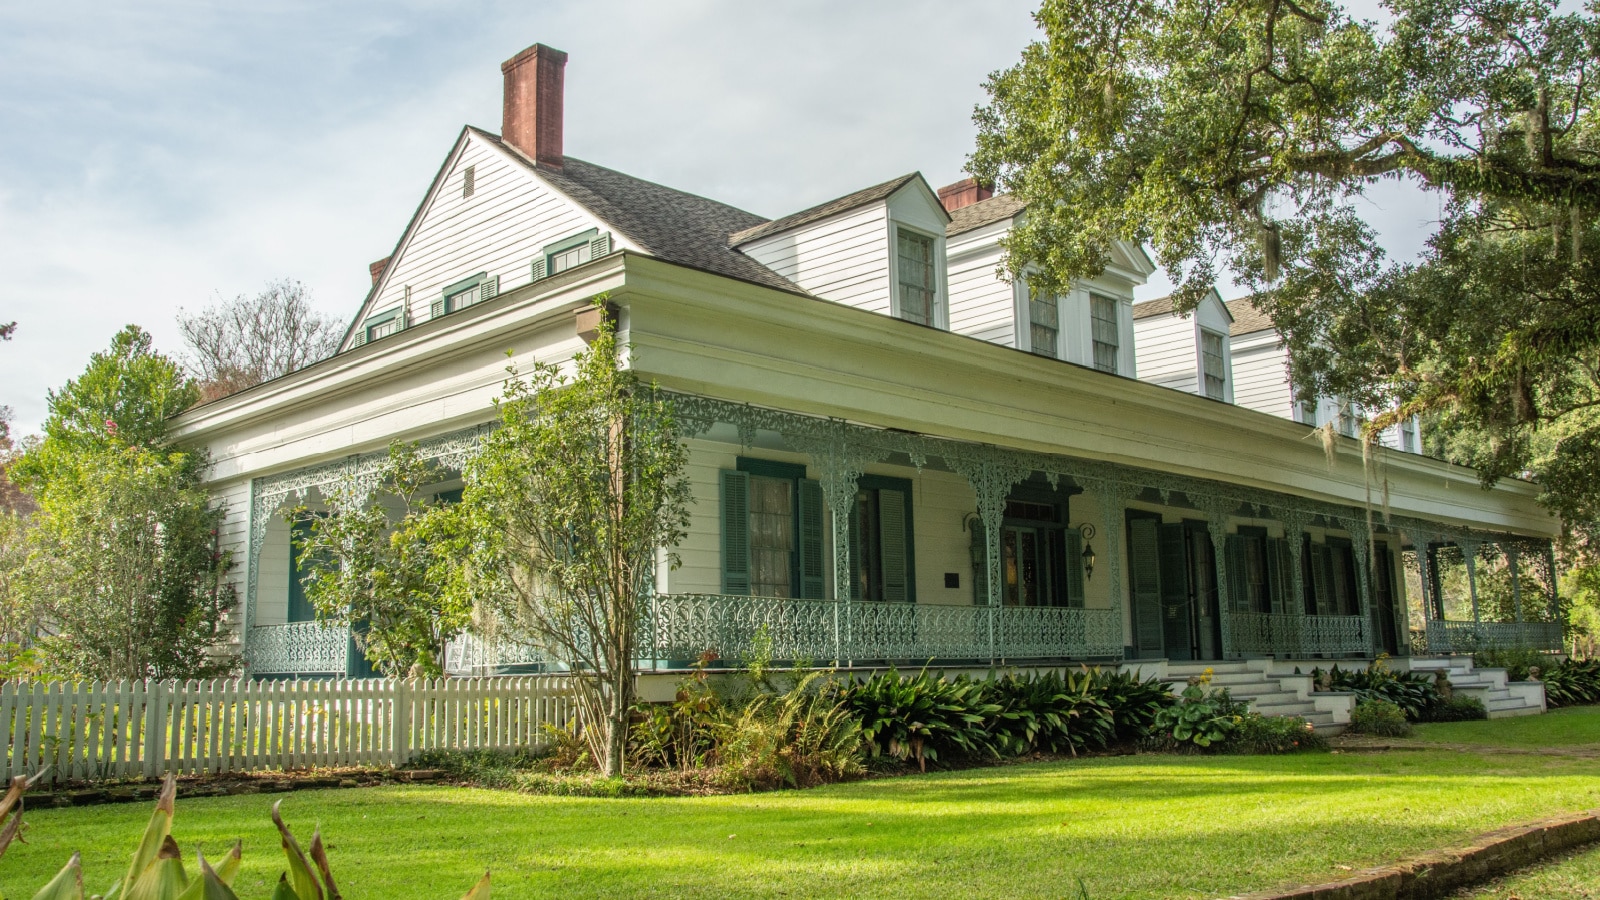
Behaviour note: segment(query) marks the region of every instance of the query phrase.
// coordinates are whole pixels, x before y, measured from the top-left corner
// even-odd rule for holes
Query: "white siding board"
[[[1160,315],[1133,321],[1137,362],[1137,372],[1139,380],[1191,393],[1197,393],[1197,336],[1196,323],[1192,317]]]
[[[740,250],[805,290],[822,298],[887,315],[890,311],[888,220],[887,203],[877,203],[741,246]]]

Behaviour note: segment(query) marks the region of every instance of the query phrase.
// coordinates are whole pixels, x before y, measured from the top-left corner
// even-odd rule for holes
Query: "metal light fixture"
[[[1090,542],[1097,532],[1091,523],[1082,523],[1078,529],[1083,538],[1082,562],[1086,580],[1092,578],[1096,557]]]

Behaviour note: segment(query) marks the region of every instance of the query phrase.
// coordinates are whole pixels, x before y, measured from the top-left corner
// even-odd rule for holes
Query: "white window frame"
[[[1204,397],[1229,403],[1231,375],[1231,362],[1228,337],[1225,333],[1196,324],[1197,393]],[[1207,381],[1205,340],[1209,336],[1215,338],[1219,349],[1218,357],[1222,368],[1220,396],[1213,397],[1207,389]]]
[[[1090,289],[1086,294],[1086,316],[1088,325],[1086,366],[1097,371],[1106,372],[1097,365],[1095,347],[1098,342],[1095,337],[1095,311],[1096,299],[1107,301],[1111,304],[1112,320],[1117,339],[1114,357],[1115,371],[1105,373],[1128,377],[1124,371],[1129,368],[1126,359],[1126,352],[1132,343],[1124,329],[1123,299],[1110,293]]]
[[[900,257],[898,248],[900,232],[905,231],[932,241],[934,293],[934,306],[932,319],[927,326],[949,331],[946,257],[944,237],[891,219],[889,233],[889,270],[891,294],[891,316],[898,319],[905,320],[902,314],[901,280],[899,273]]]

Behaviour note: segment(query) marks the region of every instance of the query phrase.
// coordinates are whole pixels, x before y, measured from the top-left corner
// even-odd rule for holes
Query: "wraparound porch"
[[[687,577],[663,567],[642,640],[641,666],[683,664],[709,652],[730,663],[749,656],[761,642],[773,659],[848,664],[891,662],[948,664],[1141,659],[1358,658],[1405,653],[1406,600],[1398,562],[1401,553],[1451,543],[1481,546],[1505,537],[1302,497],[1122,465],[901,432],[680,394],[679,414],[696,442],[721,447],[697,490],[702,544],[692,549],[703,572]],[[726,496],[719,497],[715,472],[746,456],[799,469],[792,498],[821,512],[820,526],[810,531],[795,518],[795,578],[778,597],[715,589],[714,572],[728,558]],[[317,674],[349,667],[349,638],[307,622],[285,623],[261,615],[262,539],[289,499],[337,479],[371,477],[381,452],[253,482],[247,640],[251,671],[262,674]],[[905,564],[909,582],[898,596],[879,570],[876,590],[863,590],[860,508],[864,490],[899,479],[918,496],[882,487],[881,498],[905,496],[907,521],[916,520],[917,540],[905,543],[924,565]],[[1081,545],[1089,591],[1030,598],[1015,538],[1051,526],[1076,538],[1085,525],[1091,538],[1065,556],[1076,566]],[[466,639],[450,649],[451,671],[476,671],[542,662],[537,652]],[[422,442],[422,453],[457,471],[486,429],[479,427]],[[1486,622],[1471,633],[1497,641],[1548,642],[1549,628],[1496,629]],[[1060,498],[1058,509],[1020,527],[1013,506]],[[1192,641],[1182,655],[1174,654],[1174,611],[1182,612]],[[929,505],[921,492],[934,481],[966,493]],[[1460,651],[1460,629],[1442,621],[1428,629]],[[1177,529],[1180,544],[1162,544],[1162,534]],[[874,527],[883,526],[891,506],[880,509]],[[894,557],[880,545],[876,565]]]

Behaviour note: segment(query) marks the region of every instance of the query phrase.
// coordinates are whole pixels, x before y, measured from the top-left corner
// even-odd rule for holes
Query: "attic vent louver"
[[[465,168],[463,175],[463,191],[462,195],[464,199],[472,197],[475,190],[475,166],[470,165]]]

